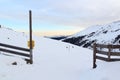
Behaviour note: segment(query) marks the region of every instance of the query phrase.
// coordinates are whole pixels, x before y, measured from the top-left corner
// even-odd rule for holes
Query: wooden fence
[[[120,56],[120,52],[119,48],[120,50],[120,45],[111,45],[97,44],[95,43],[93,46],[93,68],[96,68],[97,67],[96,63],[96,59],[97,59],[109,62],[114,61],[120,61],[120,58],[111,58],[111,56]],[[104,57],[96,54],[106,55],[108,57]],[[118,52],[114,51],[112,51],[116,49],[118,49]]]
[[[31,60],[30,53],[31,53],[30,49],[19,47],[11,45],[0,43],[0,51],[3,52],[7,52],[8,53],[17,55],[22,56],[25,58],[26,63],[30,63],[31,65],[32,61],[32,58]]]
[[[29,41],[29,49],[15,46],[1,43],[0,44],[1,48],[0,46],[0,51],[9,53],[21,56],[28,57],[24,59],[27,61],[25,62],[32,64],[33,64],[33,53],[32,55],[33,51],[32,48],[33,50],[32,36],[32,12],[33,11],[29,10],[29,38],[30,36]],[[25,53],[27,52],[30,54]],[[4,47],[4,48],[3,49],[3,47]],[[9,49],[8,50],[8,48],[9,48]]]

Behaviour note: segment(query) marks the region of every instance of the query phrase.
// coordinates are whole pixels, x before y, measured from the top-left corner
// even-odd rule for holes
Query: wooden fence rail
[[[111,56],[120,56],[120,51],[118,52],[114,52],[111,50],[116,49],[120,49],[120,45],[111,45],[97,44],[95,43],[93,46],[93,68],[96,68],[97,67],[96,63],[96,59],[97,59],[109,62],[114,61],[120,61],[120,58],[111,58]],[[96,54],[106,55],[107,57],[108,58],[101,56]],[[103,51],[102,49],[107,49],[107,51]]]
[[[0,43],[0,51],[3,52],[7,52],[8,53],[17,55],[25,57],[25,60],[27,63],[31,63],[30,53],[30,49],[19,47],[11,45]],[[17,50],[17,51],[16,52],[16,50]],[[22,52],[21,53],[21,51],[22,51]]]

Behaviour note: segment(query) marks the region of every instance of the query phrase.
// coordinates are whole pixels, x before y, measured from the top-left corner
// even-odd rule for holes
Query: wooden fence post
[[[94,43],[93,48],[93,69],[97,67],[96,62],[96,54],[97,48],[96,47],[96,43]]]
[[[32,11],[30,9],[29,14],[29,26],[30,32],[29,30],[30,34],[30,64],[33,64],[33,60],[32,47]]]
[[[110,57],[111,53],[110,55],[111,51],[111,45],[108,45],[108,61],[110,61]]]

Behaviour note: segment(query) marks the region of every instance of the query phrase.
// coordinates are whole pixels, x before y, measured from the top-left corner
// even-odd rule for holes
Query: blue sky
[[[12,28],[15,30],[22,31],[27,31],[28,29],[28,11],[31,10],[32,10],[33,16],[33,30],[35,34],[40,35],[55,35],[57,32],[58,34],[56,35],[61,35],[65,34],[65,35],[74,33],[84,29],[90,26],[98,24],[104,24],[112,22],[120,19],[120,0],[0,0],[0,21],[1,25]]]

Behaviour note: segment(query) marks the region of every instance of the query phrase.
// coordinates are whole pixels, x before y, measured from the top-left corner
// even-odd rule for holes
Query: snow
[[[34,36],[35,44],[35,46],[33,50],[33,57],[34,61],[32,65],[30,64],[26,64],[26,63],[22,58],[14,56],[9,56],[3,55],[3,53],[0,54],[0,80],[119,80],[119,76],[120,72],[119,73],[120,67],[120,62],[106,62],[98,60],[97,61],[97,67],[96,69],[92,69],[93,53],[92,52],[94,51],[84,48],[80,47],[67,43],[50,39],[49,39],[42,37],[38,37]],[[5,31],[4,31],[0,29],[0,34],[1,38],[0,41],[6,43],[24,47],[28,47],[25,45],[27,45],[26,43],[28,39],[28,36],[22,33],[9,30],[4,28]],[[16,60],[17,64],[18,65],[11,65],[11,63],[15,62]],[[10,38],[11,39],[6,39],[8,38],[8,33]],[[14,34],[14,38],[13,36]]]
[[[107,34],[111,33],[111,35],[113,31],[114,33],[112,34],[117,33],[115,34],[119,33],[116,31],[115,33],[115,30],[119,30],[120,28],[120,22],[115,22],[111,23],[102,25],[99,25],[91,26],[86,29],[75,34],[69,37],[78,37],[79,36],[88,34],[92,32],[96,32],[100,33],[101,32],[102,33],[102,31],[106,31],[107,29],[108,33]],[[102,35],[102,34],[98,34],[101,35]],[[97,34],[97,36],[98,36],[98,35]]]
[[[79,41],[79,38],[78,41],[75,42],[80,42],[77,44],[80,45],[78,44],[83,42],[82,41],[88,40],[87,41],[89,42],[96,41],[96,43],[107,44],[119,44],[119,37],[116,42],[115,38],[116,39],[119,35],[120,31],[120,21],[117,21],[112,23],[101,25],[97,25],[88,27],[88,28],[73,35],[66,38],[65,39],[73,38],[77,38],[81,36],[86,36],[81,40]],[[83,46],[82,44],[81,46]]]

